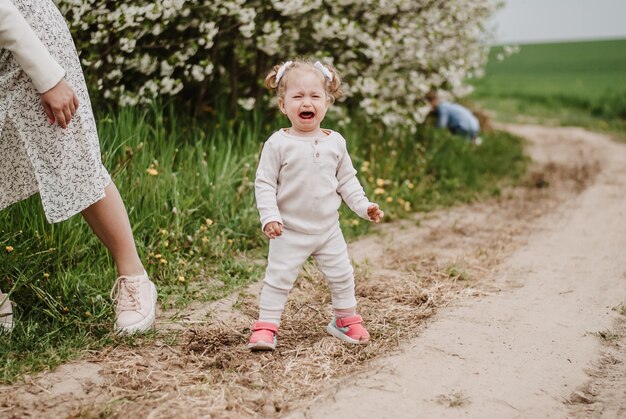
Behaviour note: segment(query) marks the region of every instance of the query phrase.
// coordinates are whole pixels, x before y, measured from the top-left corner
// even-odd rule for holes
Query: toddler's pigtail
[[[278,71],[282,64],[278,64],[280,65],[275,65],[265,78],[265,85],[269,90],[273,90],[277,89],[278,85],[276,81],[276,76]]]
[[[342,98],[344,94],[341,88],[342,81],[340,76],[336,69],[332,66],[326,64],[326,68],[331,72],[332,76],[332,80],[327,81],[328,88],[328,92],[331,97],[331,103],[338,99]]]

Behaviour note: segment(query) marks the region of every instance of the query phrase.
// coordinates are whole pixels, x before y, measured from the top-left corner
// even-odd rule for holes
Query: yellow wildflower
[[[148,169],[147,168],[146,173],[152,176],[157,176],[159,174],[157,170],[153,167],[152,167]]]
[[[404,203],[404,210],[408,212],[409,211],[411,210],[411,203],[407,201],[407,202]]]
[[[409,189],[413,189],[414,188],[414,184],[413,183],[409,181],[408,183],[407,181],[407,186]]]
[[[15,250],[14,249],[12,246],[6,246],[5,249],[9,254],[11,252]]]
[[[168,263],[166,259],[162,258],[161,257],[160,262],[162,265],[166,265]]]
[[[384,179],[379,178],[377,179],[376,180],[376,184],[378,187],[382,187],[386,184],[385,183]]]
[[[360,224],[360,220],[356,219],[352,220],[351,224],[354,226],[358,226]]]
[[[376,195],[380,195],[385,193],[385,190],[382,188],[377,188],[374,190],[374,194]]]
[[[161,254],[157,254],[153,256],[157,259],[163,258],[162,257],[162,255]]]
[[[185,277],[181,275],[181,276],[178,277],[178,282],[184,283],[185,281]]]
[[[211,226],[214,222],[212,219],[208,218],[207,217],[206,221],[205,221],[207,226]]]
[[[44,272],[43,275],[44,278],[49,278],[50,274],[48,272]]]
[[[393,198],[392,197],[388,197],[384,200],[388,203],[389,203],[393,202]]]

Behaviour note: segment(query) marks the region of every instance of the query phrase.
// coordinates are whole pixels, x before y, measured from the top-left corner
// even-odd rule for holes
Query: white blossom
[[[121,38],[119,42],[120,49],[124,52],[128,53],[132,52],[135,48],[136,44],[136,40],[135,39]]]
[[[159,95],[175,95],[188,85],[190,93],[201,83],[208,83],[209,98],[216,103],[218,97],[234,97],[244,109],[260,105],[253,100],[267,71],[276,64],[305,54],[336,67],[344,82],[345,103],[360,107],[365,114],[388,125],[414,125],[422,121],[426,113],[424,96],[431,89],[449,90],[454,95],[467,94],[470,89],[465,82],[468,78],[481,76],[487,57],[488,34],[483,31],[487,20],[498,6],[499,0],[450,0],[438,2],[411,0],[207,0],[129,0],[124,2],[85,0],[59,0],[58,4],[71,28],[89,81],[101,91],[104,99],[126,105],[146,103]],[[519,50],[516,46],[504,47],[499,58],[503,59]],[[273,104],[276,100],[268,94],[262,104]],[[340,102],[330,109],[343,109]]]
[[[249,111],[253,109],[255,104],[256,100],[253,96],[249,98],[242,98],[237,100],[238,105],[242,107],[244,109]]]
[[[165,60],[161,62],[160,67],[160,75],[163,76],[171,76],[174,71],[174,67],[167,61]]]

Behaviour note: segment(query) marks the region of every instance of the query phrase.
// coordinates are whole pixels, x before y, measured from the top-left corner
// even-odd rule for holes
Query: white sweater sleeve
[[[9,0],[0,0],[0,47],[4,48],[11,52],[22,69],[32,80],[38,93],[44,93],[54,87],[65,75],[65,70],[55,61],[21,14]]]
[[[263,230],[269,222],[275,221],[283,224],[282,218],[278,209],[277,200],[278,181],[280,166],[280,156],[278,151],[271,141],[267,141],[264,145],[257,170],[255,182],[255,193],[257,205]]]
[[[370,219],[367,213],[367,209],[371,203],[366,196],[363,188],[356,176],[357,172],[353,166],[351,159],[346,148],[344,154],[339,163],[337,172],[338,188],[339,193],[351,210],[364,219]]]

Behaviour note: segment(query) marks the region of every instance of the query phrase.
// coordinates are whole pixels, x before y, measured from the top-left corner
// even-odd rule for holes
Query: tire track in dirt
[[[155,339],[110,347],[35,377],[26,377],[17,385],[0,387],[0,416],[89,417],[220,417],[309,415],[311,411],[299,410],[310,404],[317,411],[316,399],[325,399],[339,385],[365,381],[359,373],[370,371],[374,389],[394,383],[384,381],[387,360],[403,356],[412,345],[441,322],[428,322],[438,310],[456,300],[454,308],[501,297],[527,288],[524,272],[504,278],[495,273],[516,249],[527,247],[526,241],[552,228],[542,215],[553,212],[564,215],[564,211],[589,184],[596,185],[595,179],[605,156],[585,137],[592,134],[579,130],[512,127],[523,135],[542,140],[530,142],[529,150],[536,160],[523,187],[507,190],[497,199],[416,216],[412,219],[380,226],[373,235],[350,244],[350,252],[357,266],[357,291],[361,311],[373,336],[372,344],[362,347],[347,346],[326,335],[324,329],[330,314],[328,291],[316,270],[309,265],[305,268],[289,301],[281,331],[278,351],[268,354],[251,354],[244,348],[250,325],[256,315],[259,283],[213,304],[194,303],[181,313],[162,313],[158,320],[159,336]],[[455,348],[436,346],[435,352],[440,354],[439,374],[449,372],[448,358],[462,357]],[[475,404],[477,399],[460,394],[442,392],[438,401],[452,405]],[[410,398],[423,403],[424,397],[415,392]],[[386,388],[382,395],[398,390]],[[404,341],[403,352],[397,350]]]

